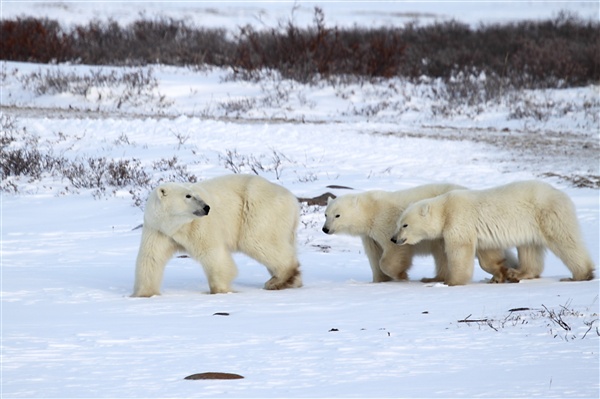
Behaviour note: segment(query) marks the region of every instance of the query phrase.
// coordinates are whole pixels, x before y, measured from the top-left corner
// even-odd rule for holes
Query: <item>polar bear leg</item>
[[[489,283],[519,282],[518,274],[515,270],[514,267],[517,262],[511,252],[507,250],[495,249],[490,249],[486,250],[477,250],[477,255],[481,269],[493,275]]]
[[[539,278],[543,270],[544,266],[545,249],[544,246],[538,245],[525,245],[517,247],[519,263],[518,276],[521,279],[530,279]]]
[[[421,282],[427,283],[434,282],[443,282],[447,279],[448,275],[448,261],[443,240],[435,240],[431,242],[431,250],[434,260],[436,273],[433,278],[422,278]]]
[[[590,280],[594,278],[594,265],[583,243],[579,227],[575,210],[568,198],[564,198],[562,206],[556,206],[553,212],[544,212],[539,222],[540,228],[550,250],[559,257],[572,273],[572,278],[564,279],[575,281]]]
[[[505,266],[510,269],[517,269],[519,266],[519,262],[517,258],[511,250],[505,249],[504,252],[505,262]]]
[[[467,284],[471,281],[474,268],[474,262],[476,247],[474,243],[468,243],[460,242],[456,243],[446,240],[445,244],[448,261],[448,276],[445,283],[450,286]]]
[[[275,274],[272,273],[272,277],[265,283],[264,288],[268,290],[279,290],[289,288],[297,288],[302,287],[302,279],[298,261],[293,261],[292,263],[286,264],[286,268],[278,268],[279,271]]]
[[[231,285],[237,274],[237,268],[230,252],[226,248],[222,248],[213,248],[208,252],[200,254],[191,254],[202,266],[208,281],[211,294],[224,293],[232,292]]]
[[[390,240],[390,244],[382,245],[383,251],[379,264],[381,271],[394,280],[408,280],[407,270],[412,266],[413,252],[412,246],[400,246],[393,244]]]
[[[577,242],[567,239],[561,243],[557,243],[555,240],[549,242],[548,246],[551,251],[559,257],[572,273],[572,278],[561,279],[561,281],[579,281],[592,280],[594,277],[594,266],[585,248],[577,244]]]
[[[267,243],[263,246],[258,244],[256,246],[248,248],[243,248],[243,252],[265,266],[272,277],[265,283],[264,288],[268,290],[279,290],[289,288],[298,288],[302,286],[302,278],[300,270],[300,265],[296,253],[295,244],[293,240],[289,242],[282,240],[281,241]]]
[[[381,270],[380,265],[380,260],[383,254],[383,250],[377,242],[371,238],[366,236],[362,237],[363,246],[369,262],[372,272],[373,279],[372,280],[374,283],[390,281],[391,277],[387,275]]]
[[[143,228],[141,242],[136,262],[135,276],[135,280],[132,297],[150,297],[154,295],[160,295],[160,287],[162,282],[165,266],[169,260],[180,247],[169,237],[155,230],[148,228]]]
[[[263,251],[259,251],[253,255],[254,258],[265,265],[269,271],[272,277],[265,283],[264,288],[268,290],[279,290],[289,288],[298,288],[303,286],[299,262],[296,253],[295,244],[290,242],[282,242],[273,246],[277,251],[275,254],[271,248],[271,252]]]

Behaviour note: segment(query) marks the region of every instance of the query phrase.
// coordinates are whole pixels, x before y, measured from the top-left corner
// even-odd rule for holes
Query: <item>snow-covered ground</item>
[[[1,249],[1,393],[3,397],[598,397],[600,393],[599,280],[571,283],[558,281],[570,272],[554,255],[548,254],[542,278],[517,284],[487,285],[489,275],[476,266],[472,284],[460,287],[419,283],[420,278],[434,275],[432,258],[416,258],[408,282],[370,283],[371,272],[358,238],[322,234],[323,208],[303,206],[298,242],[305,287],[275,292],[261,289],[268,276],[267,269],[242,255],[235,256],[240,272],[231,295],[207,295],[207,283],[201,267],[188,258],[174,258],[167,267],[161,296],[148,299],[130,298],[143,213],[126,188],[102,193],[73,187],[67,179],[46,175],[35,181],[22,178],[1,182],[17,188],[18,193],[2,192]],[[156,83],[130,97],[126,84],[77,90],[37,92],[33,76],[49,71],[87,76],[93,71],[109,73],[113,68],[2,62],[2,115],[12,118],[23,136],[36,138],[39,150],[73,160],[93,158],[140,161],[154,182],[173,174],[173,170],[157,171],[153,164],[177,157],[177,165],[200,180],[232,172],[230,163],[249,173],[251,164],[263,166],[262,175],[302,197],[349,192],[328,185],[350,186],[356,190],[405,188],[431,182],[452,181],[478,189],[530,178],[543,179],[568,193],[575,203],[584,238],[596,266],[600,259],[600,209],[598,188],[576,187],[573,177],[598,178],[599,172],[598,87],[523,93],[518,97],[552,104],[546,118],[510,116],[516,105],[507,99],[473,108],[436,113],[436,99],[427,93],[431,86],[398,81],[360,86],[303,85],[275,78],[256,83],[229,81],[226,69],[197,70],[159,66],[148,67]],[[2,3],[4,17],[21,13],[50,16],[69,22],[103,15],[126,21],[142,9],[191,17],[195,11],[214,9],[214,23],[233,25],[256,17],[246,5],[219,3],[133,3],[126,13],[120,3]],[[393,4],[403,10],[460,16],[472,24],[479,19],[542,17],[559,7],[554,3],[515,3],[516,13],[504,4],[435,3]],[[385,17],[357,11],[390,8],[389,3],[347,3],[353,22]],[[222,381],[184,381],[189,374],[214,371],[242,374],[245,379]],[[287,18],[291,4],[259,3],[271,19]],[[322,4],[335,23],[350,23],[338,2]],[[593,3],[566,2],[584,13]],[[382,100],[396,105],[370,113]]]

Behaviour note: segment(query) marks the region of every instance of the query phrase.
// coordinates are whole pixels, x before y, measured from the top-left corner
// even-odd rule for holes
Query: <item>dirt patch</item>
[[[558,174],[556,173],[548,172],[543,174],[543,176],[552,177],[556,177],[562,180],[570,183],[574,186],[580,188],[600,188],[600,176],[596,175],[586,175],[588,176],[573,175],[567,176]]]
[[[299,197],[297,201],[306,203],[311,206],[316,205],[323,206],[327,205],[328,198],[336,199],[336,195],[333,194],[329,192],[325,193],[320,195],[316,197],[308,198]]]
[[[563,131],[539,130],[522,130],[471,128],[458,128],[439,126],[425,128],[418,132],[383,132],[374,134],[391,135],[400,137],[421,138],[456,141],[469,141],[491,145],[503,151],[507,154],[497,153],[503,164],[513,164],[510,170],[519,169],[530,171],[540,177],[555,177],[579,188],[600,188],[600,142],[596,131],[586,134]]]
[[[469,141],[493,146],[505,152],[496,154],[507,171],[526,170],[540,177],[552,177],[557,178],[579,188],[600,188],[600,142],[597,130],[587,134],[565,131],[539,130],[518,130],[487,128],[465,128],[442,126],[424,126],[411,131],[384,131],[367,133],[388,136],[458,141]],[[2,112],[17,117],[66,119],[71,118],[86,118],[101,119],[106,118],[139,119],[145,118],[162,119],[173,119],[177,116],[161,115],[145,115],[133,113],[107,112],[100,112],[87,109],[68,109],[3,106]],[[314,205],[326,205],[328,195],[336,198],[332,193],[325,193],[321,196],[310,198],[299,198],[299,201]],[[284,119],[249,119],[242,122],[246,124],[259,124],[267,122],[271,124],[284,123],[295,123],[299,121]],[[240,123],[239,119],[223,117],[212,119],[236,123]],[[352,189],[344,186],[331,186],[330,189]],[[326,122],[321,122],[306,122],[307,123],[321,124]]]
[[[244,377],[238,374],[231,373],[217,372],[203,372],[205,373],[200,373],[189,375],[183,379],[190,380],[226,380],[239,379],[243,379]]]

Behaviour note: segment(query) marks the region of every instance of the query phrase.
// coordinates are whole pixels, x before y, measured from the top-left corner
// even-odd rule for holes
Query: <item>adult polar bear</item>
[[[149,196],[145,210],[141,242],[136,263],[135,280],[133,296],[147,297],[159,294],[165,266],[176,251],[185,251],[202,265],[212,294],[231,292],[231,283],[238,272],[231,254],[238,251],[246,254],[266,266],[272,277],[265,285],[266,289],[274,290],[301,286],[302,282],[296,251],[296,232],[299,220],[299,206],[296,197],[286,189],[255,175],[228,175],[193,184],[168,183],[158,186]]]
[[[594,265],[583,243],[574,205],[568,196],[546,183],[538,181],[522,181],[484,190],[463,190],[453,191],[431,199],[422,200],[410,206],[398,220],[397,233],[393,238],[400,244],[414,245],[423,240],[444,239],[448,258],[449,276],[447,283],[451,285],[462,285],[470,281],[473,271],[473,262],[476,248],[501,249],[516,246],[519,260],[519,269],[509,271],[515,279],[538,278],[544,268],[544,251],[546,246],[559,257],[573,274],[569,280],[593,280]]]
[[[412,188],[393,192],[376,190],[353,194],[347,194],[329,201],[325,213],[326,218],[322,231],[328,234],[345,234],[361,237],[373,274],[373,282],[382,282],[392,280],[404,280],[408,279],[407,270],[411,267],[413,255],[433,255],[436,271],[435,278],[422,278],[423,282],[443,281],[447,280],[447,262],[443,240],[426,241],[413,246],[398,246],[393,244],[390,239],[395,232],[398,219],[404,210],[412,203],[426,198],[430,198],[457,189],[464,189],[464,187],[452,184],[428,184]],[[496,250],[478,252],[480,263],[483,269],[494,275],[493,282],[504,282],[507,268],[514,267],[517,262],[510,253]]]

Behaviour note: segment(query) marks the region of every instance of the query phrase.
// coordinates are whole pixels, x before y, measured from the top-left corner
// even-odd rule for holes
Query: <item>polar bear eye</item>
[[[401,227],[403,228],[407,228],[408,226],[408,224],[405,224]]]
[[[186,197],[186,198],[190,199],[188,198],[192,198],[193,197],[189,194],[187,194]]]
[[[340,216],[340,214],[338,214],[334,217],[337,218],[341,217]]]

